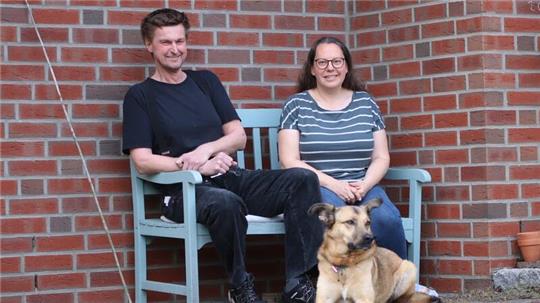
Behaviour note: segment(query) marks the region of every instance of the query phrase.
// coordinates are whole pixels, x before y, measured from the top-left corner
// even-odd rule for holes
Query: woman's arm
[[[356,193],[358,199],[361,199],[371,188],[379,183],[385,175],[389,167],[390,159],[388,148],[388,144],[385,130],[384,129],[373,132],[374,143],[374,147],[371,158],[372,158],[371,162],[366,172],[364,179],[360,181],[351,183],[357,190]]]
[[[300,159],[299,142],[300,134],[298,130],[290,129],[283,129],[279,131],[278,140],[279,155],[281,166],[284,168],[301,167],[313,171],[318,177],[320,185],[325,187],[333,191],[341,198],[347,202],[355,202],[355,196],[352,188],[347,182],[338,180],[322,172],[307,164],[302,160]]]

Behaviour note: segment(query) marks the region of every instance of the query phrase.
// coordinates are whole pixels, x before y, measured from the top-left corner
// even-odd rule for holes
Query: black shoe
[[[253,282],[253,276],[248,273],[246,278],[242,284],[236,288],[229,290],[228,295],[228,303],[264,303],[264,301],[258,298],[255,292]]]
[[[289,291],[283,293],[282,297],[283,303],[315,303],[316,290],[311,281],[307,276],[303,276],[299,281],[297,285]]]

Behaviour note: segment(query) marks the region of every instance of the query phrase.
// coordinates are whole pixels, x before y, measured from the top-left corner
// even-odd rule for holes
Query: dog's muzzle
[[[350,242],[349,244],[348,242],[348,249],[351,251],[361,249],[365,250],[370,248],[372,246],[374,239],[373,235],[369,234],[367,234],[362,237],[361,241],[354,243]]]

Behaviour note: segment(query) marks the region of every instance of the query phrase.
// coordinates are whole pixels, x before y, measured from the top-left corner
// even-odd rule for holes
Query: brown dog
[[[318,262],[319,275],[317,284],[316,303],[332,303],[341,301],[386,303],[384,302],[430,302],[430,298],[427,294],[415,293],[416,269],[413,263],[402,259],[390,250],[376,246],[370,226],[370,211],[382,203],[380,199],[375,199],[362,206],[346,206],[337,208],[333,205],[322,203],[315,204],[310,208],[309,213],[318,215],[319,218],[326,226],[323,242],[318,253]]]

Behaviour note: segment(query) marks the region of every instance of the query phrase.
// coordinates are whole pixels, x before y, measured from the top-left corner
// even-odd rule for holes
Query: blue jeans
[[[406,241],[400,213],[394,204],[390,200],[384,191],[381,186],[377,185],[372,188],[364,197],[361,201],[357,201],[356,206],[375,198],[380,198],[384,202],[379,206],[371,211],[371,227],[378,246],[392,250],[403,259],[407,259],[407,252]],[[347,204],[340,197],[330,190],[324,187],[320,187],[323,202],[332,204],[336,206],[343,206]]]

